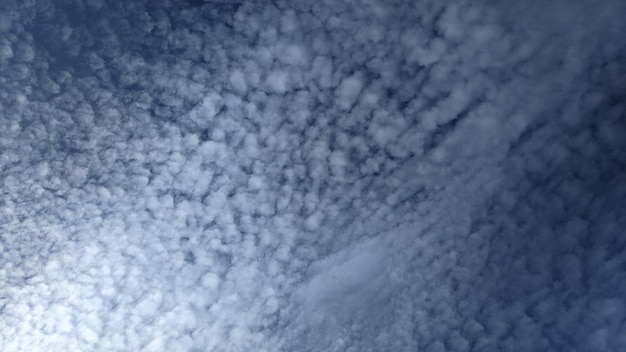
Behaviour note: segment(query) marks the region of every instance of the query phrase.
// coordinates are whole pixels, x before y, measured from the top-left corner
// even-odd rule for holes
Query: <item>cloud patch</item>
[[[2,5],[0,24],[0,184],[0,345],[3,351],[251,351],[393,351],[550,350],[613,351],[624,347],[624,226],[624,115],[624,41],[618,1],[597,4],[587,1],[511,4],[455,2],[384,2],[228,3],[223,1],[91,2],[43,1]]]

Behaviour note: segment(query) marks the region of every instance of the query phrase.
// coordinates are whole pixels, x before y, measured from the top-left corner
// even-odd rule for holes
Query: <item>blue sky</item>
[[[0,12],[0,351],[616,351],[626,347],[626,104],[626,45],[623,2],[586,0],[510,3],[451,1],[192,1],[39,0],[2,2]]]

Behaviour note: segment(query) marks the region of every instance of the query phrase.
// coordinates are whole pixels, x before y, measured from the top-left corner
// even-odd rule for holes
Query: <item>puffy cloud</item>
[[[345,110],[349,110],[352,106],[356,100],[363,86],[362,80],[356,74],[342,80],[336,92],[336,96],[338,101],[338,105]]]
[[[319,1],[268,4],[220,1],[64,1],[10,2],[0,10],[0,184],[0,345],[3,351],[199,351],[375,351],[564,350],[615,351],[626,345],[624,323],[625,204],[624,81],[623,5],[614,0],[598,4],[585,0],[498,4],[493,2]]]

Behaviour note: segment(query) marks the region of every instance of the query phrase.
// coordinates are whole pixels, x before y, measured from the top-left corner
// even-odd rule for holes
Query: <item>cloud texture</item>
[[[1,2],[0,13],[0,351],[42,351],[616,351],[626,347],[626,69],[625,6],[621,1],[562,0],[513,2],[431,1],[192,1],[41,0]]]

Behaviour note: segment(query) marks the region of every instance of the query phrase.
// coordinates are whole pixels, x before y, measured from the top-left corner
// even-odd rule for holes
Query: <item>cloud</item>
[[[384,351],[555,350],[614,351],[626,345],[624,290],[624,164],[624,59],[620,3],[593,4],[588,1],[513,4],[358,1],[273,4],[163,0],[120,5],[115,2],[46,1],[4,4],[0,16],[0,183],[0,343],[2,351]]]

